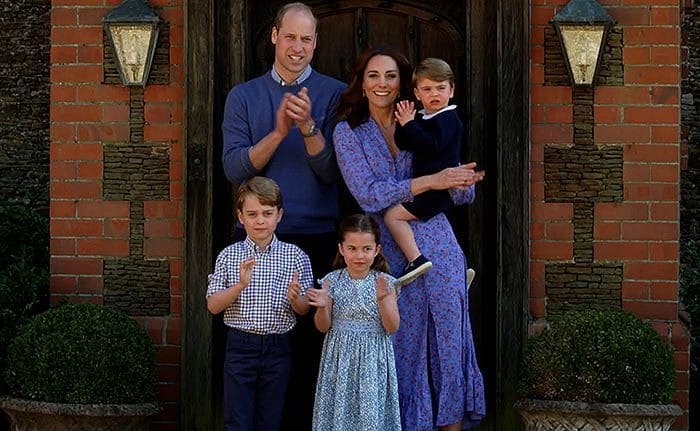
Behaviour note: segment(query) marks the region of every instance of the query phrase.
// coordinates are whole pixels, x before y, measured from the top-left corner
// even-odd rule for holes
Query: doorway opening
[[[449,218],[471,266],[478,274],[470,293],[470,313],[478,357],[486,383],[488,415],[480,429],[512,429],[505,425],[520,423],[511,409],[520,354],[526,336],[527,286],[528,161],[527,156],[527,2],[520,0],[436,0],[432,2],[339,0],[308,2],[319,19],[319,40],[311,67],[347,83],[357,55],[370,46],[388,43],[403,51],[413,64],[428,56],[443,58],[454,68],[456,80],[454,103],[460,106],[465,126],[464,161],[476,161],[487,173],[486,181],[477,187],[477,200],[473,205],[456,209]],[[221,403],[220,373],[223,357],[223,326],[206,313],[202,284],[213,267],[213,259],[230,241],[234,221],[231,188],[224,176],[221,164],[223,107],[227,93],[234,85],[269,71],[274,57],[269,33],[276,11],[285,1],[188,0],[188,71],[188,82],[187,147],[188,155],[186,276],[183,339],[183,429],[220,429]],[[187,399],[197,399],[194,405],[211,404],[211,412],[195,411]]]

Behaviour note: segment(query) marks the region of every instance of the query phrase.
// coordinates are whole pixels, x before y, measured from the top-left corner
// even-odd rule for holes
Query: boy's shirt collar
[[[272,239],[270,243],[265,249],[260,248],[250,237],[246,236],[244,242],[249,249],[254,253],[258,254],[263,253],[268,253],[272,251],[276,246],[278,242],[277,238],[275,234],[273,234]]]
[[[457,105],[448,105],[440,110],[431,114],[426,114],[425,110],[423,109],[419,110],[418,113],[421,114],[423,119],[429,119],[443,112],[455,109],[457,108]]]

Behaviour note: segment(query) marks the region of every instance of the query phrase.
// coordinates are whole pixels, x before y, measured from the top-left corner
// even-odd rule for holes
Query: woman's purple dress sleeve
[[[411,185],[412,178],[397,178],[397,173],[391,160],[386,160],[388,153],[385,148],[376,148],[384,143],[383,139],[379,140],[373,135],[380,132],[371,126],[371,119],[354,130],[345,122],[341,122],[336,126],[333,136],[338,164],[343,167],[342,173],[349,190],[356,199],[361,207],[367,212],[378,213],[390,207],[412,200]],[[475,190],[473,185],[465,189],[450,189],[450,194],[455,205],[471,204],[475,198]],[[410,165],[411,161],[411,154],[407,152],[400,152],[398,158]]]
[[[364,140],[359,137],[372,132],[366,127],[368,123],[359,126],[356,130],[352,130],[346,122],[341,122],[336,127],[333,136],[338,163],[349,190],[364,210],[368,212],[378,213],[392,206],[412,200],[413,196],[410,191],[411,183],[411,178],[397,179],[394,172],[383,172],[390,167],[390,163],[381,163],[385,155],[376,148],[376,142]]]

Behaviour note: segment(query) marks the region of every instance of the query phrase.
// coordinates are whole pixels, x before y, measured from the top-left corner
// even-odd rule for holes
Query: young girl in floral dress
[[[398,330],[400,320],[397,303],[396,280],[388,274],[389,269],[380,247],[379,228],[377,222],[369,216],[359,214],[348,217],[341,222],[339,247],[336,262],[337,269],[320,280],[323,289],[308,289],[309,304],[316,306],[315,323],[319,331],[326,332],[321,359],[313,416],[313,431],[346,431],[375,429],[386,431],[401,431],[395,359],[390,334]]]

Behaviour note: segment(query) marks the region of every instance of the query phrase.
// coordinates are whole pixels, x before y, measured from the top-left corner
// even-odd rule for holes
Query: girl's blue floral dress
[[[394,354],[391,338],[382,325],[376,298],[376,280],[379,275],[386,277],[392,287],[396,280],[389,275],[373,270],[364,279],[353,279],[349,276],[347,268],[330,272],[321,282],[329,280],[329,296],[333,299],[332,324],[325,337],[321,359],[313,416],[313,431],[367,431],[372,430],[401,431],[400,415]]]

